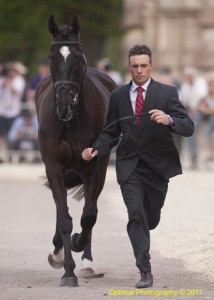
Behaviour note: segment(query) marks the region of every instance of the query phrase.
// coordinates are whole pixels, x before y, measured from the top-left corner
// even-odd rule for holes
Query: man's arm
[[[118,115],[116,101],[116,97],[113,96],[115,95],[111,95],[107,117],[107,121],[104,128],[101,132],[96,140],[91,147],[84,149],[82,153],[82,157],[84,160],[88,160],[88,161],[99,155],[100,157],[106,155],[110,150],[112,148],[117,144],[119,140],[115,140],[114,142],[110,142],[114,139],[120,136],[121,131],[118,122],[114,122],[118,119]]]

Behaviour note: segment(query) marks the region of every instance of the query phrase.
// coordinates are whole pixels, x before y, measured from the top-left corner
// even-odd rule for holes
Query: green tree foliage
[[[122,0],[41,0],[24,0],[20,1],[14,0],[0,0],[0,26],[1,30],[0,41],[0,63],[13,60],[21,60],[33,71],[36,67],[38,60],[41,58],[47,57],[50,45],[51,36],[48,30],[48,17],[53,14],[58,25],[66,24],[70,24],[72,19],[72,15],[76,14],[79,19],[81,31],[81,40],[84,46],[84,50],[90,65],[94,64],[96,59],[107,52],[103,48],[109,38],[114,39],[118,39],[120,32],[120,17]]]

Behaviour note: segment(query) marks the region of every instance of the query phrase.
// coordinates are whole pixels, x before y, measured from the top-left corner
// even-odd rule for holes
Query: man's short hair
[[[146,45],[142,45],[136,44],[138,45],[134,45],[129,51],[129,57],[128,55],[129,59],[131,56],[138,55],[144,55],[142,54],[148,55],[150,59],[150,64],[152,61],[152,53],[151,49],[147,46]]]

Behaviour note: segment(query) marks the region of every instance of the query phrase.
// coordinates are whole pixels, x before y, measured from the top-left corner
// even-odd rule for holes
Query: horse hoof
[[[82,252],[84,250],[85,246],[77,246],[76,242],[75,242],[77,239],[79,235],[80,234],[77,233],[73,234],[70,238],[70,240],[71,250],[75,252]]]
[[[58,261],[58,262],[54,260],[52,255],[51,252],[48,256],[48,261],[52,268],[53,267],[55,269],[59,269],[63,268],[64,264],[64,261]]]
[[[104,277],[104,273],[95,273],[94,269],[89,267],[90,268],[82,268],[79,272],[79,277],[83,278],[84,279],[100,278],[103,278]]]
[[[60,286],[62,287],[66,286],[73,287],[77,287],[79,286],[77,277],[62,277],[61,280]]]

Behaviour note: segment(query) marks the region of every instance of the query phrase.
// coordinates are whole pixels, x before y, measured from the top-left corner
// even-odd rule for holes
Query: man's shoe
[[[153,284],[153,275],[149,272],[141,272],[141,277],[140,281],[134,286],[138,289],[143,288],[147,288],[152,286]]]

